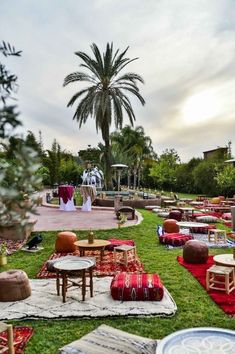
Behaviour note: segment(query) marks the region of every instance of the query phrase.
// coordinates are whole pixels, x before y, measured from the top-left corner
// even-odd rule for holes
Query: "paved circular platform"
[[[91,212],[83,212],[79,209],[69,212],[65,211],[61,211],[56,207],[52,207],[42,206],[37,209],[39,215],[36,214],[37,222],[34,226],[34,231],[45,231],[68,230],[85,230],[92,229],[97,230],[117,228],[117,219],[113,208],[107,209],[98,208],[94,208]],[[137,218],[134,220],[128,220],[123,227],[135,225],[141,221],[141,215],[136,211]]]

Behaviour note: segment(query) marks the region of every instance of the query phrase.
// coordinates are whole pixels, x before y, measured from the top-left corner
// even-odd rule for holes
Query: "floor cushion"
[[[231,217],[231,213],[223,213],[222,215],[222,219],[225,220],[231,220],[232,216]]]
[[[73,243],[77,241],[77,237],[75,233],[68,231],[62,231],[64,232],[59,232],[57,235],[57,237],[55,245],[55,251],[59,253],[71,253],[76,251],[77,250],[77,246],[73,245],[75,244]]]
[[[14,269],[6,271],[0,273],[0,301],[5,302],[22,300],[28,298],[31,294],[31,288],[29,282],[28,276],[27,275],[24,271],[17,269]]]
[[[114,276],[112,280],[110,288],[111,290],[111,295],[114,300],[125,301],[158,301],[162,300],[164,292],[162,284],[160,278],[157,274],[147,274],[149,273],[136,274],[124,272],[121,272]]]
[[[179,226],[177,225],[177,221],[174,219],[166,219],[163,223],[163,229],[165,234],[165,232],[168,233],[178,233],[179,231]]]
[[[180,233],[164,233],[163,235],[159,237],[159,242],[162,244],[170,245],[175,246],[181,246],[185,244],[188,241],[193,239],[193,236],[188,234],[188,235]]]
[[[197,222],[208,223],[214,223],[219,221],[219,219],[217,217],[209,215],[205,215],[207,216],[197,216],[196,219]]]
[[[123,353],[134,354],[156,354],[157,340],[155,340],[135,335],[122,331],[106,325],[102,324],[98,328],[84,336],[80,339],[73,342],[58,350],[60,354],[102,354],[119,354]]]
[[[210,225],[203,227],[191,227],[190,230],[191,233],[208,234],[208,230],[211,229],[216,229],[216,225],[214,224],[210,224]]]
[[[207,262],[208,256],[208,247],[206,243],[201,241],[196,240],[187,241],[183,248],[183,257],[185,262],[195,264],[202,264]]]
[[[124,245],[135,246],[135,242],[132,240],[128,240],[112,239],[108,239],[109,242],[110,240],[110,244],[106,246],[105,245],[105,250],[112,251],[115,249],[113,248],[121,245]]]

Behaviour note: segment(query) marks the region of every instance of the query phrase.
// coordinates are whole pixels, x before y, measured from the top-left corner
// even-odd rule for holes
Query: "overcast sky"
[[[136,116],[136,126],[143,125],[146,134],[151,137],[155,151],[160,155],[165,148],[175,148],[184,162],[193,157],[202,157],[203,151],[225,146],[232,140],[232,151],[234,156],[235,124],[235,4],[235,0],[39,0],[1,0],[0,23],[1,38],[23,51],[21,58],[7,58],[7,65],[19,78],[18,104],[25,131],[32,130],[37,137],[41,129],[45,148],[50,147],[55,137],[62,147],[75,153],[91,144],[93,148],[102,140],[101,135],[96,133],[94,122],[91,118],[80,130],[72,119],[75,107],[67,108],[67,102],[74,93],[82,88],[81,84],[62,87],[65,76],[79,69],[80,59],[74,55],[74,51],[84,51],[91,55],[90,45],[95,42],[103,52],[107,42],[113,42],[115,48],[122,50],[129,46],[128,56],[140,58],[129,65],[128,70],[136,72],[144,78],[145,84],[140,87],[141,92],[147,103],[143,108],[135,98],[132,102]],[[125,124],[129,123],[126,116]]]

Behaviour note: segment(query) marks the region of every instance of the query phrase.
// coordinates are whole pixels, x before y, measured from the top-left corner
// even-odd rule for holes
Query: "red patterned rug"
[[[232,291],[229,295],[222,291],[210,290],[209,290],[208,294],[212,299],[223,311],[229,315],[234,316],[235,316],[235,290]],[[183,257],[179,256],[178,255],[177,260],[177,261],[189,271],[199,282],[206,290],[206,273],[207,269],[211,267],[214,263],[213,258],[213,256],[209,256],[206,264],[191,264],[184,262]]]
[[[113,276],[118,272],[122,272],[124,271],[134,273],[140,273],[144,272],[144,268],[137,255],[135,260],[131,258],[128,258],[128,263],[127,268],[124,264],[118,263],[123,259],[123,254],[120,252],[117,253],[117,264],[114,263],[114,253],[109,251],[105,251],[104,256],[102,262],[100,260],[100,251],[86,251],[86,256],[92,257],[96,257],[96,266],[93,273],[94,276]],[[45,262],[37,275],[37,278],[55,278],[56,274],[52,272],[48,272],[46,268],[46,262]],[[64,256],[71,255],[75,255],[80,256],[78,251],[74,253],[54,253],[50,256],[49,260],[55,259]]]
[[[18,241],[12,240],[8,240],[1,238],[0,239],[0,245],[2,244],[6,244],[7,250],[7,255],[10,255],[18,250],[23,247],[23,245],[27,242],[26,238],[25,240]]]
[[[14,326],[13,329],[13,336],[14,344],[15,354],[22,354],[28,342],[32,336],[34,331],[33,328],[29,327],[19,326]],[[6,332],[2,332],[0,338],[0,346],[1,348],[1,344],[5,344],[6,342],[7,335]],[[8,354],[8,352],[5,353]]]

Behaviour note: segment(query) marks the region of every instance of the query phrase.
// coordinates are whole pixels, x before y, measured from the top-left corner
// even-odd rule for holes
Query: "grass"
[[[161,338],[179,329],[203,326],[229,328],[235,330],[235,321],[223,312],[210,298],[206,292],[187,270],[178,264],[175,257],[182,254],[182,249],[172,250],[168,250],[157,242],[156,233],[156,225],[162,223],[162,219],[149,211],[141,210],[144,220],[140,225],[134,227],[100,231],[95,232],[96,237],[106,239],[111,237],[125,239],[134,239],[136,243],[138,255],[143,263],[147,272],[156,272],[160,275],[163,282],[175,300],[178,307],[178,311],[174,317],[165,319],[152,317],[145,318],[133,317],[135,318],[122,317],[114,318],[88,319],[44,320],[10,321],[16,325],[26,325],[34,327],[35,332],[26,349],[24,354],[50,354],[57,353],[58,348],[80,337],[104,323],[129,332],[143,336],[154,338]],[[1,269],[1,271],[8,269],[17,268],[24,269],[30,278],[35,278],[43,262],[48,259],[49,255],[53,252],[56,235],[56,232],[43,232],[43,244],[44,250],[37,254],[24,253],[20,251],[15,253],[9,257],[8,265]],[[227,249],[210,249],[210,255],[224,253],[228,253]],[[87,237],[87,231],[80,231],[76,233],[80,239]]]

